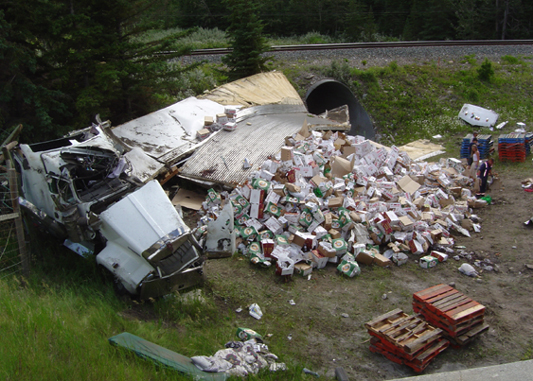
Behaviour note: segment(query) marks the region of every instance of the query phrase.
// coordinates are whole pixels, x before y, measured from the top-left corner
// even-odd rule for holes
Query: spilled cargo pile
[[[469,189],[472,180],[463,175],[464,167],[459,159],[442,159],[437,163],[415,162],[396,147],[386,148],[360,136],[348,136],[341,133],[309,131],[305,124],[301,131],[285,139],[285,146],[273,157],[266,161],[244,182],[230,192],[217,192],[211,188],[203,205],[203,215],[197,235],[201,242],[208,240],[208,223],[214,223],[221,214],[225,205],[231,203],[233,214],[231,222],[238,237],[236,248],[254,264],[266,266],[275,265],[277,275],[290,277],[295,273],[307,276],[314,270],[333,264],[344,275],[351,277],[361,274],[361,264],[382,266],[401,265],[412,259],[418,260],[422,268],[430,268],[454,254],[454,233],[470,236],[471,231],[479,231],[480,227],[470,209],[484,206],[487,202],[474,198]]]

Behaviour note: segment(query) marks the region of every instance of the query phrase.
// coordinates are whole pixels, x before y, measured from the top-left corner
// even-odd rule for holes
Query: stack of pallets
[[[525,136],[525,140],[526,154],[528,157],[531,153],[531,147],[533,143],[533,133],[526,133]]]
[[[531,139],[528,133],[528,136],[526,140],[526,133],[522,133],[512,132],[514,133],[504,134],[500,135],[498,139],[498,152],[500,161],[525,162],[528,153],[529,143]]]
[[[487,134],[483,135],[477,135],[478,142],[477,146],[480,154],[480,159],[484,159],[490,156],[490,155],[494,150],[493,146],[492,135]],[[470,153],[470,149],[469,151],[471,141],[473,138],[473,134],[467,134],[463,139],[461,146],[460,153],[460,158],[468,158]]]
[[[436,356],[449,346],[449,341],[442,337],[443,333],[442,329],[436,328],[423,319],[418,315],[410,316],[406,314],[400,309],[395,309],[364,324],[371,336],[370,345],[371,352],[382,354],[390,360],[399,364],[404,364],[419,372],[423,371],[433,359]]]
[[[484,322],[484,317],[485,307],[452,287],[444,284],[440,284],[415,293],[413,295],[413,310],[423,316],[428,322],[436,327],[441,328],[444,332],[444,336],[456,345],[464,345],[471,341],[489,328],[488,324]]]

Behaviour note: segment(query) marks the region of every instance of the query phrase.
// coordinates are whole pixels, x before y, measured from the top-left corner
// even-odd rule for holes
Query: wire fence
[[[10,169],[0,173],[0,279],[17,274],[24,275],[28,275],[29,271],[29,260],[24,239],[24,230],[21,216],[18,205],[18,195],[16,181],[16,173],[14,169]]]

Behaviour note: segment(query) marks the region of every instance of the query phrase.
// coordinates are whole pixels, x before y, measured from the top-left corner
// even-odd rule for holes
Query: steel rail
[[[533,40],[447,40],[443,41],[409,41],[387,42],[372,42],[350,43],[314,44],[296,45],[284,45],[272,46],[268,52],[272,53],[290,51],[334,50],[349,49],[364,49],[387,48],[425,47],[462,46],[501,46],[524,45],[533,45]],[[230,48],[213,48],[211,49],[197,49],[188,54],[190,56],[213,55],[220,55],[227,54],[233,50]]]

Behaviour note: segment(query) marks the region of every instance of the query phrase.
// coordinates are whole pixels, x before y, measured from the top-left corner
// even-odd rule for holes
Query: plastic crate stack
[[[461,346],[466,344],[484,332],[488,330],[489,326],[484,321],[484,317],[485,307],[452,287],[444,284],[440,284],[426,289],[413,294],[413,310],[421,315],[431,324],[443,330],[443,335],[455,345]]]
[[[486,135],[477,135],[478,142],[477,146],[480,153],[480,158],[484,159],[488,158],[491,153],[494,150],[493,145],[492,135],[484,134]],[[471,141],[473,138],[473,134],[469,134],[464,137],[461,145],[460,154],[460,158],[469,158],[469,148]]]
[[[533,133],[526,133],[525,138],[526,151],[526,155],[529,156],[531,153],[531,146],[533,143]]]
[[[449,341],[443,338],[443,333],[442,329],[434,327],[424,320],[418,315],[410,316],[406,314],[400,309],[396,309],[365,323],[365,326],[371,336],[370,345],[370,351],[381,354],[393,362],[400,364],[404,364],[419,372],[423,371],[435,357],[449,346]]]
[[[525,162],[527,154],[526,146],[530,146],[526,139],[526,134],[524,133],[513,132],[508,134],[502,134],[498,139],[498,145],[499,161]],[[528,136],[529,140],[532,138]]]

